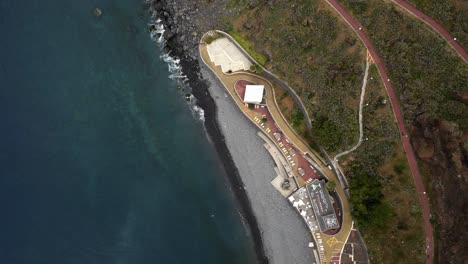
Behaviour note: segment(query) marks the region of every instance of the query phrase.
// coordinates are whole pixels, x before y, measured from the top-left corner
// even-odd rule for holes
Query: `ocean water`
[[[163,263],[254,263],[252,242],[242,222],[218,158],[203,129],[203,123],[193,116],[175,82],[169,79],[167,64],[160,59],[160,53],[146,30],[148,19],[141,0],[67,0],[35,1],[1,0],[0,5],[0,178],[0,263],[76,264]],[[101,7],[104,13],[101,18],[93,17],[93,8]]]

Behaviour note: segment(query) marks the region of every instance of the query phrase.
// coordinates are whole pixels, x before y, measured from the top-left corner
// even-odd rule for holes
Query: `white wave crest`
[[[205,121],[205,117],[204,110],[200,107],[194,103],[191,108],[193,113],[197,119],[201,120],[203,122]]]
[[[170,74],[169,78],[180,81],[185,82],[187,77],[182,72],[182,68],[180,65],[180,59],[171,56],[170,53],[165,53],[167,54],[162,54],[160,57],[163,61],[167,63],[169,70]]]
[[[149,22],[148,27],[151,28],[150,32],[150,36],[152,40],[156,41],[159,45],[163,47],[166,43],[165,44],[164,34],[165,30],[164,25],[160,22],[163,22],[159,19],[157,19],[153,22],[155,23],[150,23]]]
[[[169,53],[163,53],[160,57],[163,61],[167,63],[170,74],[169,77],[173,80],[182,81],[180,82],[185,82],[187,78],[183,73],[180,64],[180,59],[177,58],[170,55],[170,51]],[[153,21],[147,25],[153,30],[150,30],[150,35],[152,40],[156,41],[161,50],[165,47],[166,43],[164,36],[165,29],[160,18],[156,18],[155,12],[153,12],[152,19]]]
[[[181,65],[180,64],[180,59],[174,56],[171,56],[170,52],[164,53],[160,56],[160,59],[167,63],[168,67],[170,73],[169,78],[190,89],[190,87],[187,87],[185,83],[188,81],[187,76],[183,74]],[[152,21],[147,26],[151,29],[150,34],[152,40],[156,42],[162,52],[167,44],[164,35],[165,29],[161,19],[157,18],[157,12],[153,10],[152,12],[151,19]],[[205,118],[204,110],[196,104],[196,98],[192,95],[190,95],[189,100],[187,100],[191,107],[190,108],[195,118],[204,122]]]

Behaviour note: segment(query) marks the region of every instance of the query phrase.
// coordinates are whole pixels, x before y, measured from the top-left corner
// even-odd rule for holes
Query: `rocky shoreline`
[[[215,102],[208,91],[209,85],[201,76],[198,58],[198,46],[199,38],[196,26],[190,22],[190,15],[198,11],[186,7],[180,10],[176,8],[179,1],[154,0],[145,2],[146,8],[157,17],[164,26],[165,30],[163,36],[166,42],[164,48],[165,52],[170,53],[172,57],[180,59],[180,64],[183,73],[186,77],[186,84],[192,89],[192,93],[197,101],[197,105],[204,110],[205,120],[204,124],[209,135],[217,151],[235,195],[241,213],[245,220],[253,239],[258,264],[259,263],[269,263],[265,253],[261,233],[251,205],[243,184],[241,177],[225,142],[225,138],[220,129],[217,120],[217,108]],[[180,6],[186,6],[182,2]]]

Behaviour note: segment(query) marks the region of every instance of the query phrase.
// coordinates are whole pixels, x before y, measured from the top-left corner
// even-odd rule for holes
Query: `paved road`
[[[433,264],[433,247],[434,243],[433,238],[433,232],[430,221],[430,214],[429,203],[418,167],[417,161],[406,130],[403,115],[400,109],[398,100],[391,83],[383,61],[377,52],[369,38],[362,30],[362,26],[335,0],[326,0],[343,18],[352,28],[357,34],[368,50],[372,57],[378,69],[389,97],[401,136],[402,142],[408,161],[409,166],[416,186],[418,197],[422,207],[424,226],[426,237],[426,264]]]
[[[405,1],[403,0],[391,0],[405,10],[417,18],[431,27],[435,31],[450,44],[460,57],[462,57],[465,62],[468,62],[468,54],[458,42],[439,24],[430,17],[426,15]]]

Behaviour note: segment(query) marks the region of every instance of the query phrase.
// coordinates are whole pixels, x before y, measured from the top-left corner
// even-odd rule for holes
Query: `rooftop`
[[[313,209],[321,231],[325,232],[330,230],[339,228],[339,223],[333,206],[330,197],[326,188],[325,187],[325,182],[322,180],[315,180],[306,186],[309,193],[310,201],[311,199]]]
[[[244,103],[248,103],[259,104],[262,102],[264,90],[264,86],[262,85],[246,85],[245,94],[243,100]]]

